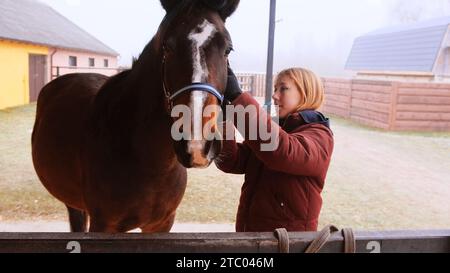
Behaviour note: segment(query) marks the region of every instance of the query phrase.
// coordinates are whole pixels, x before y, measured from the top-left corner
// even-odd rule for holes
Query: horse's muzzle
[[[209,167],[212,162],[218,155],[221,151],[222,147],[222,141],[215,139],[211,141],[195,141],[193,140],[189,141],[183,140],[175,142],[175,151],[177,155],[178,160],[184,167],[189,168],[205,168]]]

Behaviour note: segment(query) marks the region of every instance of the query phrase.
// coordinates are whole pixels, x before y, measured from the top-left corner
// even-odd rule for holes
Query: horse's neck
[[[152,131],[156,125],[158,131],[170,131],[168,122],[164,122],[168,119],[168,115],[165,110],[160,68],[154,54],[144,51],[142,55],[131,70],[125,71],[115,76],[111,77],[100,90],[95,101],[93,115],[94,125],[107,132],[131,130],[127,133],[132,134],[135,129],[141,132],[147,127]],[[147,46],[146,51],[152,48]],[[145,128],[137,128],[142,126]]]
[[[161,168],[168,169],[168,164],[172,166],[176,156],[173,147],[173,143],[171,135],[171,125],[170,118],[165,108],[163,91],[162,88],[162,83],[159,77],[158,71],[151,67],[151,62],[148,66],[132,68],[129,80],[125,85],[134,90],[129,92],[128,100],[134,101],[133,112],[130,116],[134,121],[134,125],[129,134],[131,144],[134,148],[135,153],[141,158],[145,158],[146,162],[154,167],[161,166]]]
[[[139,59],[132,69],[126,85],[135,90],[129,94],[138,99],[138,109],[140,113],[145,119],[147,115],[155,116],[167,114],[163,111],[164,107],[164,99],[162,87],[163,86],[161,78],[161,70],[156,59],[153,55],[146,57],[141,57],[144,59]]]

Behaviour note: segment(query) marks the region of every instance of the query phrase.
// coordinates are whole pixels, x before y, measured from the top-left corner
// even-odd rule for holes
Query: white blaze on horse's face
[[[187,152],[192,155],[193,164],[196,166],[205,166],[209,164],[209,159],[206,159],[202,153],[202,151],[206,142],[203,137],[203,111],[204,105],[207,95],[201,91],[193,91],[191,94],[191,101],[190,105],[192,121],[192,130],[191,139],[188,143],[187,148]],[[192,83],[201,83],[207,81],[209,73],[205,57],[202,53],[207,45],[217,32],[216,27],[207,20],[205,19],[200,25],[195,27],[188,37],[191,42],[192,40],[192,52],[193,68]]]
[[[192,41],[193,58],[193,74],[192,79],[193,83],[198,83],[204,81],[208,76],[208,70],[207,66],[206,61],[201,53],[203,49],[213,37],[217,32],[217,30],[215,26],[206,19],[189,34],[188,38]]]

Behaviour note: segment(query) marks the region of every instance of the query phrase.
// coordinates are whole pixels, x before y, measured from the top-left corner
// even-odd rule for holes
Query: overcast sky
[[[449,0],[302,0],[277,0],[277,17],[275,55],[275,71],[291,66],[298,66],[310,68],[323,76],[342,76],[344,64],[350,51],[354,38],[380,28],[433,17],[449,15]],[[154,35],[165,13],[158,0],[41,0],[96,37],[117,51],[121,54],[119,62],[122,65],[130,65],[132,56],[137,56]],[[269,7],[270,0],[242,0],[238,10],[227,22],[227,27],[231,34],[235,50],[231,58],[233,67],[237,71],[265,72],[267,52],[267,42]]]

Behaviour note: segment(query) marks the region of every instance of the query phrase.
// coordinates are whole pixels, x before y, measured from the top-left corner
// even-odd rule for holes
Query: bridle
[[[162,84],[166,99],[168,114],[172,111],[174,106],[173,104],[175,99],[181,95],[185,93],[189,93],[194,91],[198,91],[205,92],[211,94],[216,97],[221,105],[222,105],[224,101],[224,97],[216,88],[211,85],[207,83],[193,83],[173,93],[168,90],[165,80],[165,69],[166,63],[165,46],[163,46],[163,50],[162,69]]]

